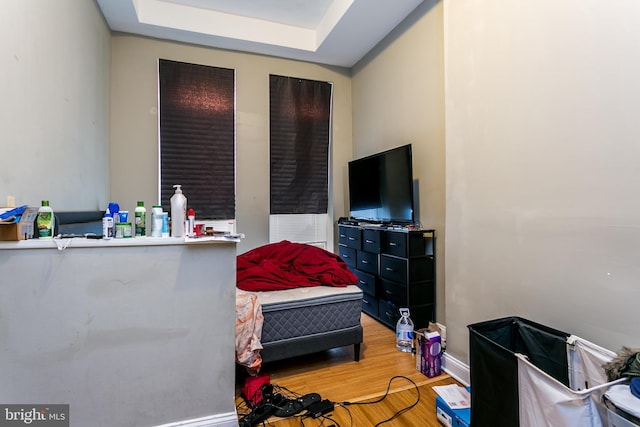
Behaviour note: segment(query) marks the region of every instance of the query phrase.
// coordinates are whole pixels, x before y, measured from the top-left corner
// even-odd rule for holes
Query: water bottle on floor
[[[410,317],[410,313],[408,308],[401,308],[399,309],[401,316],[396,325],[396,347],[399,351],[404,352],[412,352],[413,344],[413,335],[414,325]]]

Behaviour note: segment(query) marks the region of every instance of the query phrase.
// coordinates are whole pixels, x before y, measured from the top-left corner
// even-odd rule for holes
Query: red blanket
[[[320,248],[314,246],[286,241],[265,245],[249,251],[237,257],[237,288],[247,291],[266,291],[323,285],[341,287],[357,283],[357,278],[339,256]]]

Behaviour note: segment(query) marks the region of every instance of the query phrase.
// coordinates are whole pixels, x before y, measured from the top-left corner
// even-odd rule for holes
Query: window
[[[188,207],[193,208],[198,218],[215,219],[235,219],[235,70],[159,59],[159,82],[160,200],[164,209],[169,210],[171,197],[174,191],[173,185],[181,184],[184,193],[187,197]]]
[[[270,82],[270,214],[326,214],[328,206],[328,174],[332,83],[271,75]]]

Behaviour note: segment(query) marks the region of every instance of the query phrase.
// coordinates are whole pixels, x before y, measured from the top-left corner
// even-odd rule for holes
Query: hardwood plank
[[[439,426],[435,413],[435,394],[431,386],[458,383],[445,373],[435,378],[428,378],[415,369],[415,355],[396,351],[394,331],[363,313],[364,341],[361,347],[361,358],[359,362],[353,361],[353,346],[335,349],[311,355],[265,364],[261,371],[270,375],[271,383],[299,395],[315,392],[333,402],[359,402],[375,400],[383,396],[389,387],[389,395],[381,402],[373,404],[337,406],[331,417],[337,426],[372,426],[415,402],[418,397],[417,385],[420,395],[419,403],[395,420],[383,425],[388,426]],[[284,419],[272,417],[264,425],[279,427],[298,427],[302,425],[299,417]],[[305,426],[328,426],[333,423],[327,420],[307,418],[303,420]],[[237,413],[242,414],[242,399],[239,392],[243,376],[239,374],[236,403],[240,405]]]

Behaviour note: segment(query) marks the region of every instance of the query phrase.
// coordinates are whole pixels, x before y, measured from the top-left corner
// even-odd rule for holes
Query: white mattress
[[[341,299],[350,296],[362,297],[362,291],[358,286],[354,285],[343,287],[335,287],[325,286],[305,287],[290,289],[273,291],[255,292],[250,292],[258,297],[258,301],[265,311],[265,305],[268,311],[269,306],[297,302],[301,302],[303,306],[305,302],[313,303],[309,300],[322,301],[326,302],[328,300],[337,298]]]

